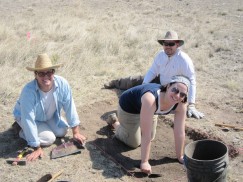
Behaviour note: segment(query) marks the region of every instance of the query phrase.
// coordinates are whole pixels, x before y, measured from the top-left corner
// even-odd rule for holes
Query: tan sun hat
[[[59,64],[53,65],[51,60],[47,54],[45,53],[43,54],[39,54],[35,63],[35,67],[34,68],[28,67],[26,67],[27,70],[32,71],[41,71],[45,70],[54,69],[59,67],[63,65],[64,64]]]
[[[171,30],[172,31],[168,31],[165,36],[164,39],[159,39],[158,42],[162,45],[163,45],[163,41],[168,40],[172,40],[179,41],[179,45],[182,46],[184,44],[184,40],[178,38],[178,35],[175,31]]]

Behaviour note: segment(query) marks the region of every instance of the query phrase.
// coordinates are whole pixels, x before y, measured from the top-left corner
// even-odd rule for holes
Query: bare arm
[[[149,161],[150,150],[151,146],[151,135],[153,119],[153,115],[156,109],[155,98],[152,94],[148,92],[149,93],[145,93],[142,98],[142,106],[140,114],[140,124],[142,136],[141,139],[141,163],[140,167],[142,172],[148,173],[148,174],[152,172],[151,167],[148,161]]]
[[[178,159],[182,164],[183,162],[184,147],[185,135],[185,126],[186,112],[187,108],[185,107],[188,105],[181,103],[179,103],[176,109],[174,117],[174,130],[175,146],[176,154]]]

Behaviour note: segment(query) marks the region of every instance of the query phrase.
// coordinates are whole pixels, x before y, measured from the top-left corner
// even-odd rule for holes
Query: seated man
[[[62,137],[66,135],[69,126],[72,128],[73,136],[74,139],[82,144],[83,144],[87,138],[80,133],[79,126],[80,122],[73,99],[70,87],[68,83],[63,77],[55,75],[55,68],[58,68],[62,64],[53,65],[47,54],[40,54],[37,58],[34,68],[27,67],[27,70],[34,72],[34,79],[25,85],[17,102],[14,108],[13,114],[16,122],[12,126],[20,126],[19,136],[27,141],[27,144],[35,149],[32,153],[26,156],[27,161],[31,161],[43,156],[44,153],[41,147],[51,145],[56,139],[56,137]],[[61,110],[64,109],[67,121],[64,120],[61,116]]]

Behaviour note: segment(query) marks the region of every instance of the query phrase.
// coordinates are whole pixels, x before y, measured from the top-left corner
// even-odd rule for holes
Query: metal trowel
[[[61,140],[62,144],[54,148],[51,153],[51,159],[54,159],[67,156],[69,155],[81,153],[81,149],[85,148],[82,146],[84,145],[82,145],[78,142],[74,140],[72,141],[64,142],[66,141],[62,138]]]

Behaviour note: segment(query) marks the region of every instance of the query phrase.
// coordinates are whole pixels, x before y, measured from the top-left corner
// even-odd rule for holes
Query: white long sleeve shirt
[[[172,76],[178,75],[182,75],[188,77],[191,83],[188,95],[188,102],[191,103],[195,103],[196,89],[196,81],[194,67],[193,63],[190,57],[185,53],[179,49],[178,48],[176,52],[172,57],[168,57],[164,50],[160,51],[155,58],[153,64],[145,75],[143,83],[148,83],[152,81],[156,76],[160,75],[160,81],[162,85],[168,84]]]

